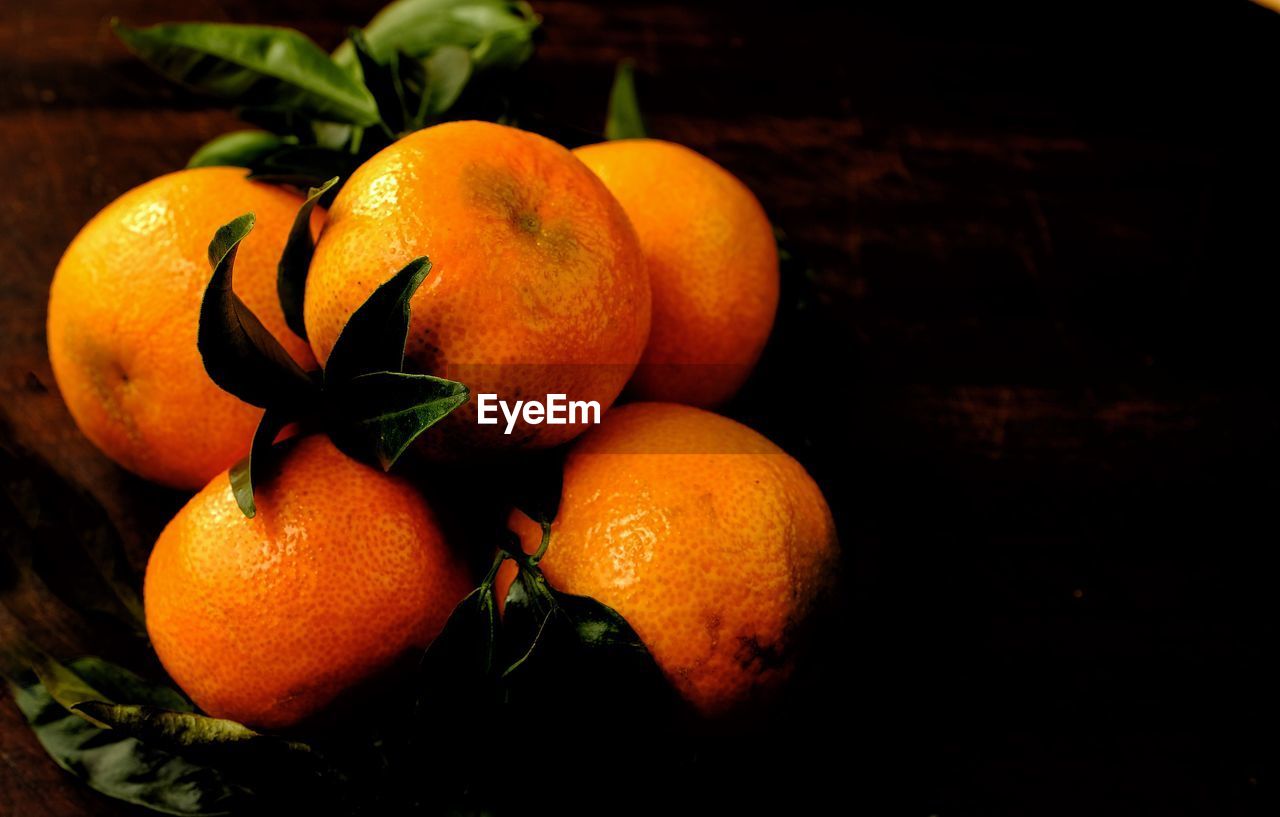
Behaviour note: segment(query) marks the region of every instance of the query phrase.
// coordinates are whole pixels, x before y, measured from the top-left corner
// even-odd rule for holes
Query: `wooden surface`
[[[743,177],[816,268],[809,284],[788,283],[787,303],[765,365],[734,411],[802,457],[829,494],[847,551],[845,602],[794,702],[760,738],[740,741],[723,784],[790,805],[836,797],[842,811],[871,814],[1252,814],[1274,781],[1276,609],[1268,553],[1275,545],[1277,431],[1275,255],[1279,136],[1269,118],[1280,17],[1244,3],[1126,13],[1076,5],[1044,20],[1020,12],[876,6],[540,2],[546,37],[528,77],[534,108],[573,129],[598,129],[614,61],[633,56],[651,131],[701,150]],[[45,354],[43,327],[48,281],[63,247],[93,212],[133,185],[182,165],[195,146],[234,124],[231,115],[175,91],[129,57],[105,28],[112,13],[136,24],[171,19],[173,6],[154,0],[47,0],[9,4],[0,20],[0,151],[7,172],[0,198],[0,446],[7,487],[33,493],[36,517],[6,505],[6,534],[35,548],[71,547],[88,532],[119,537],[137,562],[180,498],[123,475],[79,437],[56,394]],[[130,814],[75,783],[47,760],[7,699],[0,701],[0,816]],[[0,562],[0,629],[23,632],[63,655],[94,648],[59,592]],[[192,0],[180,17],[294,25],[330,47],[379,5],[355,0],[263,2]],[[717,790],[704,786],[688,804],[717,802]]]

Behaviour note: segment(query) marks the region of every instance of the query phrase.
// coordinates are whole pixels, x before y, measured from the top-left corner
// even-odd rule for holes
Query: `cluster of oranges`
[[[490,123],[454,122],[415,132],[374,156],[348,179],[327,213],[316,209],[311,229],[318,237],[304,292],[305,340],[288,329],[276,292],[276,266],[302,199],[290,190],[250,180],[241,168],[198,168],[163,176],[126,193],[92,219],[68,247],[53,281],[48,318],[49,351],[58,385],[78,426],[107,456],[145,478],[197,493],[162,532],[148,564],[145,585],[146,624],[156,651],[173,678],[207,713],[278,729],[303,722],[407,652],[428,645],[475,582],[465,557],[414,484],[346,456],[322,435],[282,442],[275,476],[258,487],[256,517],[239,512],[226,471],[245,454],[261,411],[218,389],[204,370],[196,342],[201,298],[211,275],[205,249],[217,227],[250,210],[257,227],[239,249],[234,291],[299,364],[310,370],[325,361],[347,320],[369,294],[412,258],[429,254],[434,270],[414,297],[405,358],[410,369],[459,379],[477,393],[523,398],[561,393],[605,408],[600,426],[522,425],[514,435],[477,423],[473,405],[462,407],[424,437],[417,452],[424,458],[512,457],[524,449],[569,444],[560,507],[541,568],[555,587],[608,603],[630,622],[676,689],[704,714],[726,713],[776,687],[790,669],[794,637],[835,571],[836,541],[831,514],[817,486],[798,463],[760,435],[709,410],[730,398],[748,377],[769,335],[778,299],[778,263],[772,230],[755,196],[727,171],[688,149],[656,140],[623,140],[569,150],[532,133]],[[509,522],[530,552],[539,544],[539,526],[516,511]]]

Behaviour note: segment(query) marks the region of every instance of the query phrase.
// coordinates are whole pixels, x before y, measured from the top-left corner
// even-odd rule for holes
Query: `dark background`
[[[546,35],[529,73],[530,106],[571,131],[598,131],[614,62],[634,57],[650,131],[708,154],[747,181],[814,270],[788,278],[779,328],[762,369],[732,412],[774,437],[812,468],[835,510],[846,552],[846,596],[774,722],[738,738],[697,743],[669,810],[830,811],[876,815],[1230,815],[1260,813],[1275,793],[1276,583],[1270,552],[1277,546],[1276,237],[1279,231],[1280,132],[1274,119],[1280,16],[1245,3],[937,7],[912,3],[830,6],[796,3],[537,2]],[[5,541],[38,550],[97,536],[119,536],[137,561],[181,499],[121,473],[77,434],[53,387],[42,336],[48,283],[62,248],[93,213],[126,189],[183,164],[197,144],[235,125],[231,115],[176,91],[126,54],[105,27],[111,13],[138,25],[177,17],[293,25],[330,47],[377,8],[378,0],[194,1],[178,7],[155,0],[7,0],[0,27],[0,454]],[[132,814],[82,788],[44,756],[9,700],[0,698],[0,815]],[[0,631],[25,633],[65,657],[109,646],[86,639],[63,589],[0,561]],[[572,783],[544,758],[544,781]],[[619,800],[633,782],[619,770]]]

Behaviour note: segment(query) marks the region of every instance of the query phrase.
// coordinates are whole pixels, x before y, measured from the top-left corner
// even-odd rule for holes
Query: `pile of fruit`
[[[48,312],[48,349],[59,388],[79,428],[106,455],[137,476],[195,494],[160,534],[146,569],[143,601],[149,642],[179,693],[92,658],[63,663],[33,651],[37,680],[14,691],[56,759],[108,794],[174,813],[214,813],[261,794],[261,768],[302,767],[338,809],[337,781],[359,774],[324,753],[325,738],[397,695],[410,696],[399,720],[461,740],[515,707],[573,709],[588,724],[595,702],[648,694],[689,722],[732,720],[765,706],[793,669],[803,633],[834,579],[838,548],[831,514],[818,486],[795,460],[750,428],[712,412],[739,391],[763,351],[779,300],[779,265],[774,233],[756,197],[726,170],[688,148],[649,138],[616,138],[570,150],[493,112],[506,75],[528,57],[538,20],[523,4],[400,0],[329,57],[296,32],[248,26],[187,24],[116,30],[130,47],[171,78],[235,100],[261,129],[227,135],[198,152],[190,167],[139,185],[107,206],[70,242],[53,279]],[[494,425],[477,422],[478,394],[513,402],[557,395],[600,406],[601,420],[549,424],[528,413]],[[619,73],[606,134],[640,134],[629,74]],[[422,748],[394,729],[368,740],[396,764]],[[111,769],[102,745],[135,765]]]

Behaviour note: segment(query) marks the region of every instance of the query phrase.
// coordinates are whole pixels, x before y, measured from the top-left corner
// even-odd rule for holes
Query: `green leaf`
[[[217,767],[195,763],[172,752],[144,743],[126,732],[102,728],[83,715],[70,712],[51,691],[74,706],[95,699],[130,696],[149,705],[185,705],[185,699],[168,689],[147,683],[124,670],[97,659],[80,659],[65,666],[43,661],[42,672],[49,680],[49,685],[37,679],[9,685],[15,701],[43,747],[60,766],[105,795],[167,814],[184,815],[226,814],[248,809],[254,800],[250,792],[227,778]]]
[[[263,484],[269,472],[272,447],[280,431],[290,422],[287,415],[268,409],[262,416],[253,436],[249,454],[229,470],[229,477],[234,497],[240,510],[248,518],[253,518],[256,514],[256,504],[254,496],[255,486]]]
[[[467,49],[477,69],[515,68],[527,61],[533,50],[533,33],[540,21],[527,3],[501,0],[398,0],[383,8],[363,30],[370,50],[378,60],[385,60],[393,53],[401,53],[414,58],[424,58],[442,46],[459,46]],[[334,52],[334,61],[341,65],[352,66],[358,61],[352,44],[347,40]]]
[[[452,108],[464,90],[473,73],[473,64],[470,53],[462,47],[447,45],[440,48],[424,61],[426,81],[426,86],[422,95],[417,120],[420,126],[425,124],[428,117],[437,117]]]
[[[416,699],[409,731],[407,759],[413,775],[429,769],[437,780],[446,781],[456,790],[474,791],[490,773],[487,765],[475,761],[489,755],[494,734],[500,733],[501,691],[496,671],[500,620],[491,576],[457,605],[443,629],[425,653],[416,676],[415,691]]]
[[[618,64],[610,95],[605,126],[605,137],[610,140],[620,139],[643,138],[647,135],[640,111],[634,83],[634,60],[623,60]]]
[[[360,375],[342,383],[328,393],[336,412],[329,432],[335,443],[357,459],[374,459],[387,471],[420,435],[469,399],[470,393],[466,386],[460,383],[431,376],[388,371]]]
[[[525,563],[507,595],[504,623],[511,629],[509,660],[504,676],[528,671],[531,664],[550,667],[555,675],[575,676],[576,680],[566,686],[593,686],[599,678],[610,676],[654,680],[662,677],[643,642],[622,616],[610,607],[588,597],[564,593],[553,588],[538,568]],[[555,685],[555,678],[545,678],[543,682]]]
[[[195,712],[195,707],[181,692],[167,685],[151,682],[116,664],[97,657],[83,657],[70,662],[66,666],[86,684],[110,700],[163,708],[178,712]]]
[[[287,325],[296,334],[303,339],[307,338],[303,314],[303,306],[306,280],[315,247],[311,229],[311,217],[318,200],[338,183],[336,175],[318,187],[310,188],[306,199],[296,215],[278,266],[277,291]]]
[[[218,230],[209,247],[209,261],[214,270],[201,303],[197,344],[207,373],[220,387],[248,403],[265,408],[281,408],[299,406],[315,393],[315,384],[233,291],[233,268],[238,244],[251,232],[255,217],[250,213],[233,220]]]
[[[272,106],[292,110],[313,119],[367,126],[378,123],[378,109],[370,92],[304,35],[290,28],[212,23],[183,23],[163,24],[141,29],[129,27],[114,19],[112,25],[118,37],[137,55],[167,77],[191,88],[247,106]]]
[[[564,736],[589,733],[598,728],[598,713],[606,710],[627,723],[610,723],[626,731],[664,730],[682,714],[682,703],[637,634],[619,613],[594,599],[564,593],[552,587],[539,568],[522,557],[519,572],[508,593],[503,619],[503,679],[506,699],[516,720],[530,707],[557,714],[558,727]]]
[[[356,51],[364,84],[370,91],[376,101],[382,122],[394,133],[402,130],[406,125],[404,94],[400,85],[397,52],[392,52],[382,59],[374,57],[360,29],[351,29],[349,39]]]
[[[213,139],[197,150],[188,161],[187,168],[215,166],[227,166],[249,168],[264,157],[278,150],[286,144],[282,138],[272,133],[258,130],[243,130],[226,133]]]
[[[286,145],[279,150],[263,157],[252,166],[250,178],[255,180],[291,184],[303,187],[313,187],[321,185],[327,180],[336,177],[347,178],[359,163],[359,158],[345,151],[314,145]],[[322,204],[336,193],[338,188],[334,186],[322,198]]]
[[[236,108],[235,113],[244,122],[278,135],[288,144],[311,144],[314,140],[314,120],[294,109],[279,105],[241,105]],[[353,127],[349,125],[340,125],[338,127]]]
[[[492,579],[487,579],[456,606],[442,631],[426,652],[419,670],[418,707],[425,712],[442,705],[451,709],[459,698],[473,698],[487,686],[492,687],[496,669],[499,619]]]
[[[363,374],[379,372],[398,372],[403,370],[405,344],[409,327],[411,298],[425,279],[431,268],[430,260],[424,256],[412,261],[374,291],[352,315],[339,335],[325,365],[324,378],[326,386],[343,383]]]

